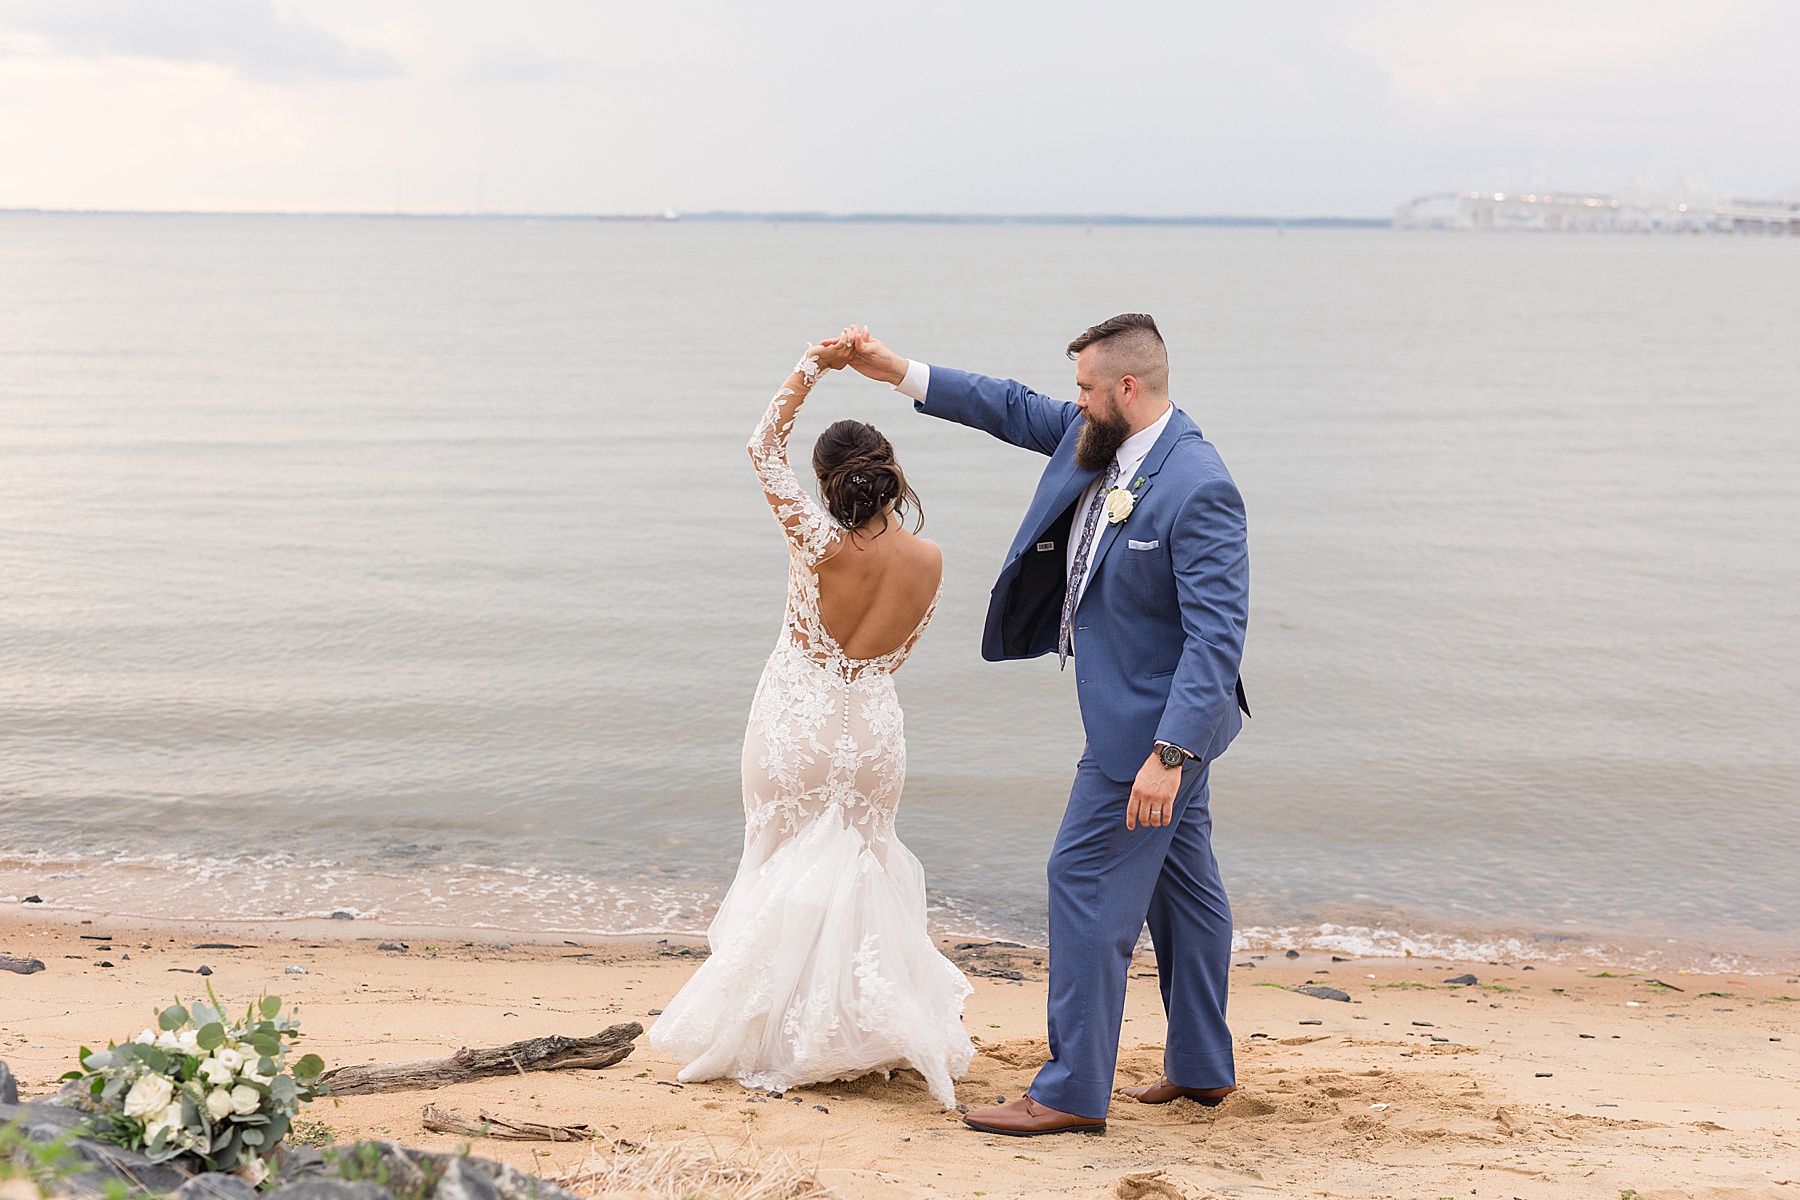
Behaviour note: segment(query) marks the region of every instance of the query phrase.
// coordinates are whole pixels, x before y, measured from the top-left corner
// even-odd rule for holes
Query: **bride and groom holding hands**
[[[1104,1130],[1114,1079],[1130,955],[1148,923],[1168,1022],[1163,1078],[1119,1094],[1152,1105],[1184,1096],[1215,1105],[1235,1088],[1232,1045],[1225,1017],[1232,919],[1210,843],[1208,768],[1238,733],[1246,707],[1238,671],[1249,608],[1244,503],[1216,450],[1170,398],[1167,350],[1151,317],[1126,313],[1089,328],[1070,344],[1079,399],[1058,402],[1018,383],[907,360],[858,327],[809,349],[769,405],[748,446],[754,467],[791,551],[786,620],[753,698],[742,762],[746,833],[739,871],[708,933],[713,953],[651,1028],[652,1045],[683,1063],[683,1081],[726,1077],[771,1091],[901,1067],[916,1069],[946,1108],[974,1053],[960,1017],[971,986],[928,937],[922,867],[893,832],[906,767],[903,719],[892,679],[929,623],[941,592],[942,554],[904,524],[919,505],[886,438],[866,423],[840,420],[822,433],[812,452],[819,499],[801,486],[787,459],[787,439],[800,406],[823,374],[846,366],[910,396],[918,412],[962,423],[1050,459],[994,587],[981,649],[988,661],[1055,655],[1074,671],[1086,738],[1049,864],[1049,1058],[1023,1098],[963,1118],[982,1132],[1027,1135]],[[1008,754],[1004,730],[995,730],[995,754]]]

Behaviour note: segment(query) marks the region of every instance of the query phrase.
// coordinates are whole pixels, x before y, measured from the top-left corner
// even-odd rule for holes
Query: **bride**
[[[927,934],[924,880],[919,862],[895,835],[894,823],[905,774],[903,718],[892,681],[934,613],[941,592],[942,552],[901,524],[908,509],[919,507],[886,438],[869,425],[845,419],[824,430],[812,453],[824,508],[800,487],[785,448],[798,410],[822,372],[846,366],[854,347],[841,337],[808,349],[755,428],[748,449],[768,502],[786,535],[791,556],[785,623],[752,701],[742,760],[745,839],[737,876],[708,932],[713,953],[652,1026],[651,1045],[683,1063],[680,1080],[725,1078],[772,1091],[903,1067],[916,1069],[945,1108],[955,1104],[952,1080],[964,1074],[974,1053],[960,1017],[971,986]]]

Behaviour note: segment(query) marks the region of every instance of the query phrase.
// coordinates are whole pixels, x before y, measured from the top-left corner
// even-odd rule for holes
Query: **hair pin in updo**
[[[852,476],[851,480],[852,484],[861,485],[868,483],[867,479],[864,475],[858,474]]]

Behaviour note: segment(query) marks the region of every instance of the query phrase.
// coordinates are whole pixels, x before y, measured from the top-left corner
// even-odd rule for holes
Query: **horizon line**
[[[676,211],[633,213],[482,212],[417,212],[370,210],[234,210],[64,208],[19,207],[0,209],[0,216],[81,216],[268,217],[334,219],[398,219],[532,221],[589,221],[653,223],[712,222],[827,224],[916,224],[1246,227],[1349,228],[1392,227],[1393,218],[1330,215],[1272,216],[1241,214],[1144,215],[1119,213],[1003,214],[936,212],[915,213],[721,210],[688,213]]]

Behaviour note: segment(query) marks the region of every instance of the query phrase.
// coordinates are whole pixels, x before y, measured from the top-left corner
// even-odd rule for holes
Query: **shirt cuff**
[[[907,371],[903,379],[895,386],[895,390],[918,402],[925,401],[928,393],[930,374],[930,367],[925,363],[909,359]]]

